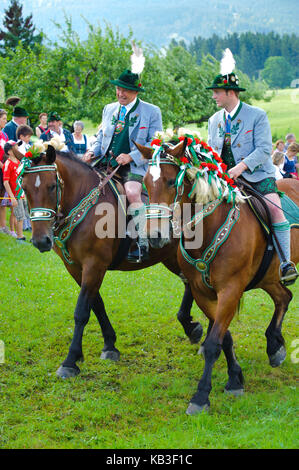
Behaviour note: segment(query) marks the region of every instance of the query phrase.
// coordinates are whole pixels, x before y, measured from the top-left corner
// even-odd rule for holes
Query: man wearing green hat
[[[14,107],[14,109],[12,115],[12,120],[8,122],[5,126],[3,130],[7,135],[9,139],[10,140],[17,141],[16,131],[19,125],[26,125],[28,116],[29,116],[27,112],[24,108],[20,107]]]
[[[221,64],[222,73],[216,76],[211,86],[206,88],[213,90],[212,96],[218,107],[224,108],[217,112],[208,121],[208,144],[218,152],[227,166],[229,175],[234,179],[241,176],[257,191],[266,197],[266,201],[272,216],[273,228],[285,256],[281,256],[274,239],[274,244],[281,263],[281,282],[287,285],[293,284],[299,275],[294,264],[290,260],[290,227],[281,208],[280,198],[277,192],[275,176],[275,168],[271,159],[272,139],[270,124],[266,113],[261,109],[249,105],[239,100],[239,93],[246,90],[239,86],[239,78],[232,70],[234,63],[231,52],[227,49],[224,54]],[[223,74],[223,63],[224,58],[230,65]]]
[[[44,141],[50,141],[52,137],[58,136],[62,143],[65,143],[65,147],[61,151],[71,151],[75,153],[75,146],[72,134],[68,130],[63,128],[60,115],[56,112],[50,112],[48,115],[48,130],[41,134],[40,138]]]
[[[141,86],[138,74],[126,69],[118,79],[109,81],[116,86],[116,102],[106,105],[103,111],[102,125],[95,142],[91,149],[84,157],[85,161],[90,161],[94,157],[100,157],[94,162],[109,163],[113,166],[121,165],[118,172],[123,178],[125,191],[130,205],[128,212],[133,216],[138,236],[138,246],[137,250],[130,252],[127,259],[132,262],[139,262],[148,258],[148,242],[144,232],[145,218],[145,208],[141,198],[142,184],[143,178],[147,170],[148,163],[143,159],[134,142],[148,147],[157,131],[162,131],[162,120],[160,108],[139,99],[138,94],[145,91]]]

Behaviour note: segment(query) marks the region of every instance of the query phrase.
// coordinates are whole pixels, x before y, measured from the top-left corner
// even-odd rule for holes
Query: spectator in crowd
[[[6,226],[6,208],[5,203],[6,199],[3,199],[8,196],[5,193],[5,188],[3,182],[3,169],[5,161],[5,156],[4,147],[5,143],[9,140],[7,134],[3,130],[7,122],[7,113],[5,109],[0,109],[0,199],[0,233],[9,233],[9,230]]]
[[[290,134],[287,134],[285,138],[285,142],[284,151],[286,151],[289,145],[292,143],[296,142],[296,138],[294,134],[292,133],[288,133]]]
[[[273,154],[275,151],[284,152],[284,141],[281,139],[280,139],[276,141],[274,145],[274,150]]]
[[[48,127],[47,124],[47,120],[48,116],[47,113],[41,113],[39,116],[40,124],[35,128],[35,132],[37,137],[40,138],[41,134],[47,131]]]
[[[72,134],[75,146],[75,153],[76,153],[78,157],[82,158],[85,153],[86,153],[90,146],[89,139],[86,135],[87,134],[82,134],[83,128],[84,130],[84,125],[82,121],[75,121],[74,124],[74,133]]]
[[[34,133],[32,128],[31,127],[26,125],[23,125],[18,127],[17,132],[17,138],[19,139],[18,144],[18,149],[21,153],[25,155],[26,152],[28,151],[32,144],[30,140],[33,134]],[[24,199],[24,203],[25,215],[23,223],[23,229],[24,231],[31,230],[30,216],[29,213],[27,200],[25,195]]]
[[[7,135],[9,140],[17,141],[16,131],[18,126],[21,125],[27,124],[28,115],[27,111],[23,108],[19,107],[15,107],[12,114],[12,120],[8,122],[5,126],[3,130]]]
[[[16,134],[18,142],[18,149],[21,153],[25,154],[32,144],[30,142],[31,138],[33,134],[33,131],[31,127],[25,124],[26,125],[20,125],[17,129]]]
[[[297,155],[299,152],[299,145],[295,142],[294,142],[289,145],[285,154],[285,158],[283,170],[288,173],[292,175],[293,178],[299,179],[299,163],[297,163]]]
[[[4,151],[8,158],[7,159],[4,166],[3,175],[4,185],[12,204],[13,210],[14,215],[16,219],[16,237],[17,241],[22,242],[26,240],[23,234],[23,222],[25,215],[24,202],[23,204],[24,197],[24,193],[17,195],[17,180],[18,174],[17,170],[20,164],[20,162],[15,156],[13,152],[13,146],[17,145],[17,143],[13,141],[9,140],[4,146]]]
[[[57,112],[50,112],[48,116],[48,130],[41,134],[40,138],[44,141],[50,141],[52,137],[59,137],[60,141],[65,144],[65,148],[61,151],[70,151],[75,152],[75,147],[73,137],[70,131],[62,127],[61,118]]]
[[[275,167],[275,179],[277,180],[281,179],[285,177],[284,175],[286,174],[283,169],[285,156],[284,158],[284,153],[277,150],[275,150],[272,156],[273,163]]]

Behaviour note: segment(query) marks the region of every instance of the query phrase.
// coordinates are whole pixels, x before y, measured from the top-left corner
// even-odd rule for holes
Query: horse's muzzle
[[[32,237],[32,244],[41,252],[45,252],[50,251],[53,245],[53,241],[52,240],[49,236],[46,235],[38,239],[34,237]]]

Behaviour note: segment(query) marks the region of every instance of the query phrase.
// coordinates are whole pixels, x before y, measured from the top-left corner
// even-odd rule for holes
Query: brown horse
[[[76,376],[81,371],[75,363],[83,358],[82,349],[82,337],[84,328],[88,322],[91,308],[99,321],[104,340],[104,346],[101,357],[103,359],[118,360],[120,355],[115,346],[116,336],[105,310],[104,304],[99,292],[106,271],[110,269],[119,252],[121,240],[118,236],[118,202],[109,184],[105,185],[101,193],[97,192],[100,180],[98,172],[72,154],[57,152],[50,144],[45,152],[28,162],[23,175],[22,186],[26,194],[30,211],[32,227],[32,244],[43,253],[53,248],[62,259],[66,268],[81,288],[74,315],[75,329],[67,358],[57,372],[58,376],[65,378]],[[150,259],[146,262],[135,264],[130,263],[124,259],[114,269],[125,271],[140,269],[162,262],[171,272],[177,275],[181,274],[176,255],[177,241],[160,250],[150,250]],[[190,313],[193,299],[189,285],[185,283],[185,292],[178,314],[178,318],[192,343],[199,343],[202,333],[202,326],[197,322],[193,322]],[[111,220],[115,229],[112,235],[105,238],[99,236],[99,224],[108,225]],[[106,209],[111,211],[106,218]]]
[[[196,303],[210,321],[207,336],[202,347],[205,360],[205,367],[196,392],[190,402],[186,414],[196,414],[210,406],[209,395],[212,387],[211,382],[212,367],[223,349],[227,361],[229,378],[224,390],[234,395],[242,394],[244,389],[243,374],[234,354],[232,337],[228,329],[244,291],[255,276],[261,263],[266,245],[266,240],[260,224],[247,203],[232,204],[223,198],[208,204],[205,193],[204,212],[197,213],[193,222],[193,230],[203,230],[203,240],[201,245],[189,249],[185,247],[186,242],[191,241],[191,233],[184,229],[178,253],[178,261],[183,273],[189,282]],[[178,186],[183,181],[178,176],[182,168],[176,159],[185,155],[186,141],[172,148],[166,145],[160,156],[158,176],[149,169],[145,177],[145,183],[148,190],[150,202],[148,209],[151,236],[159,240],[157,233],[165,230],[165,225],[173,222],[175,211],[169,210],[169,218],[159,218],[159,210],[164,212],[166,207],[171,208],[174,200],[181,205],[188,202],[194,209],[194,200],[191,194],[194,188],[194,182],[184,172],[184,182]],[[279,259],[275,253],[264,278],[253,288],[261,288],[269,294],[275,305],[274,315],[266,331],[267,351],[271,366],[276,367],[282,363],[286,355],[283,338],[281,332],[282,322],[292,296],[291,291],[279,282]],[[278,182],[279,189],[287,194],[298,206],[299,202],[299,181],[285,180]],[[295,228],[291,230],[291,258],[293,262],[299,263],[299,230]],[[138,145],[145,158],[152,159],[152,150]],[[218,242],[225,233],[231,233],[222,244]],[[200,191],[197,195],[197,202],[202,202]],[[154,166],[154,160],[150,160],[149,164]],[[226,223],[230,219],[231,226]],[[219,243],[217,251],[214,247]],[[196,224],[196,219],[202,223]]]

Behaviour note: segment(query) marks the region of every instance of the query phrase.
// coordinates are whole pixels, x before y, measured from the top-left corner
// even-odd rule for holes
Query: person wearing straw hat
[[[133,216],[138,236],[137,249],[128,253],[128,260],[132,262],[140,262],[148,258],[148,241],[144,232],[145,224],[145,208],[141,199],[142,183],[148,165],[136,147],[135,142],[148,147],[157,131],[162,131],[162,118],[160,108],[144,101],[139,98],[139,93],[146,92],[140,82],[140,77],[144,64],[144,57],[141,49],[132,44],[133,52],[131,56],[132,70],[125,70],[116,80],[110,80],[110,83],[116,86],[116,102],[106,105],[103,111],[102,124],[96,140],[91,148],[84,157],[85,161],[90,162],[92,158],[94,167],[99,163],[115,167],[122,165],[118,171],[123,180],[125,192],[130,205],[128,213]]]
[[[239,86],[238,76],[234,73],[235,61],[230,50],[225,49],[220,65],[220,74],[216,76],[211,86],[206,88],[213,91],[212,97],[221,109],[210,118],[208,124],[208,144],[214,148],[221,156],[228,168],[228,172],[231,178],[235,179],[241,176],[257,191],[264,196],[272,217],[273,227],[275,234],[284,254],[281,254],[274,239],[274,244],[281,263],[281,282],[285,285],[293,284],[299,275],[295,266],[290,259],[290,226],[283,213],[275,179],[275,168],[271,159],[272,143],[272,138],[269,120],[265,111],[257,107],[251,106],[239,100],[239,93],[246,90]]]

